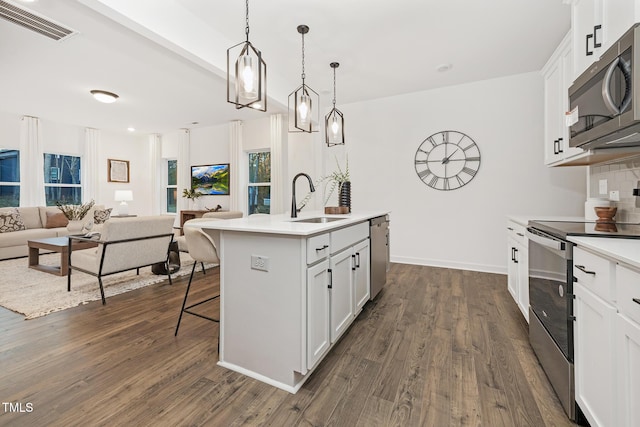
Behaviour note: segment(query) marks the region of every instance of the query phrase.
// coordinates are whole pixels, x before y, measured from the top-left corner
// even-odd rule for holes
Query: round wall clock
[[[430,136],[424,140],[418,148],[415,155],[415,169],[418,176],[426,185],[435,189],[447,191],[461,188],[472,180],[479,170],[481,157],[479,149],[474,140],[467,135],[457,131],[441,131]]]

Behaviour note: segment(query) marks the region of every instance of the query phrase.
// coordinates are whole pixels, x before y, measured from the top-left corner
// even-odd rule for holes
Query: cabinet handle
[[[318,252],[321,251],[329,247],[329,246],[325,244],[326,245],[321,246],[323,247],[317,248],[315,249],[317,253]]]
[[[352,259],[352,271],[355,271],[357,266],[356,265],[356,255],[354,254],[351,255]]]
[[[587,34],[586,37],[586,56],[590,56],[593,55],[593,51],[590,51],[589,48],[589,39],[593,38],[593,34]]]
[[[360,253],[358,252],[356,252],[357,260],[356,264],[356,268],[360,268]]]
[[[524,237],[524,234],[519,232],[515,233],[519,236]]]
[[[598,42],[597,34],[597,31],[601,29],[602,27],[601,25],[598,25],[594,26],[594,33],[593,31],[594,37],[593,36],[594,42],[594,48],[600,48],[602,43]]]
[[[636,304],[640,304],[640,298],[633,298],[633,300],[632,298],[633,302],[638,303]]]
[[[561,144],[563,140],[562,136],[561,138],[558,139],[558,153],[563,153],[562,144]]]
[[[515,261],[515,249],[513,246],[511,249],[511,259],[514,263]]]
[[[329,279],[328,289],[332,289],[332,269],[328,269]]]
[[[559,154],[559,150],[558,152],[559,146],[559,142],[558,140],[554,140],[554,154]]]
[[[514,248],[514,262],[517,263],[518,263],[517,255],[518,251],[519,250]]]
[[[583,272],[587,274],[594,275],[595,277],[596,273],[597,272],[586,270],[585,266],[581,265],[575,265],[576,268]]]
[[[508,227],[509,232],[510,231],[514,231],[515,230],[511,227]]]

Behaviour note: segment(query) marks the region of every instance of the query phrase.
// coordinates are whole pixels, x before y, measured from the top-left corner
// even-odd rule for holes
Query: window
[[[0,207],[18,207],[20,202],[20,159],[18,150],[4,149],[0,149]]]
[[[44,169],[45,197],[47,206],[55,206],[58,201],[64,204],[82,204],[81,172],[81,160],[78,156],[44,153]]]
[[[249,162],[248,207],[248,214],[263,213],[270,213],[270,181],[271,175],[270,166],[270,152],[253,152],[248,155]]]
[[[167,160],[166,188],[166,213],[177,213],[177,160]]]

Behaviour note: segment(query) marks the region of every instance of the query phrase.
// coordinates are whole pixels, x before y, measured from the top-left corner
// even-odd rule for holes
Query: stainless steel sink
[[[311,218],[307,218],[295,220],[293,222],[315,223],[325,223],[342,220],[346,219],[347,218],[331,217],[315,217]]]

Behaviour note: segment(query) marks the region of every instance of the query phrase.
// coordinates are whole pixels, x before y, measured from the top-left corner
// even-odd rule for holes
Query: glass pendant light
[[[267,111],[266,80],[267,68],[260,51],[255,48],[249,40],[249,5],[248,0],[246,0],[246,25],[245,29],[246,41],[233,46],[227,50],[227,102],[235,104],[237,109],[248,107],[263,111]]]
[[[304,35],[309,32],[309,27],[305,25],[298,25],[297,30],[302,36],[302,85],[289,95],[288,99],[289,121],[289,132],[305,132],[309,133],[318,131],[319,115],[319,95],[305,83],[305,62]]]
[[[333,62],[329,64],[333,71],[333,108],[325,117],[325,138],[327,146],[343,145],[345,144],[344,137],[344,122],[343,113],[336,108],[336,70],[339,66],[339,62]]]

